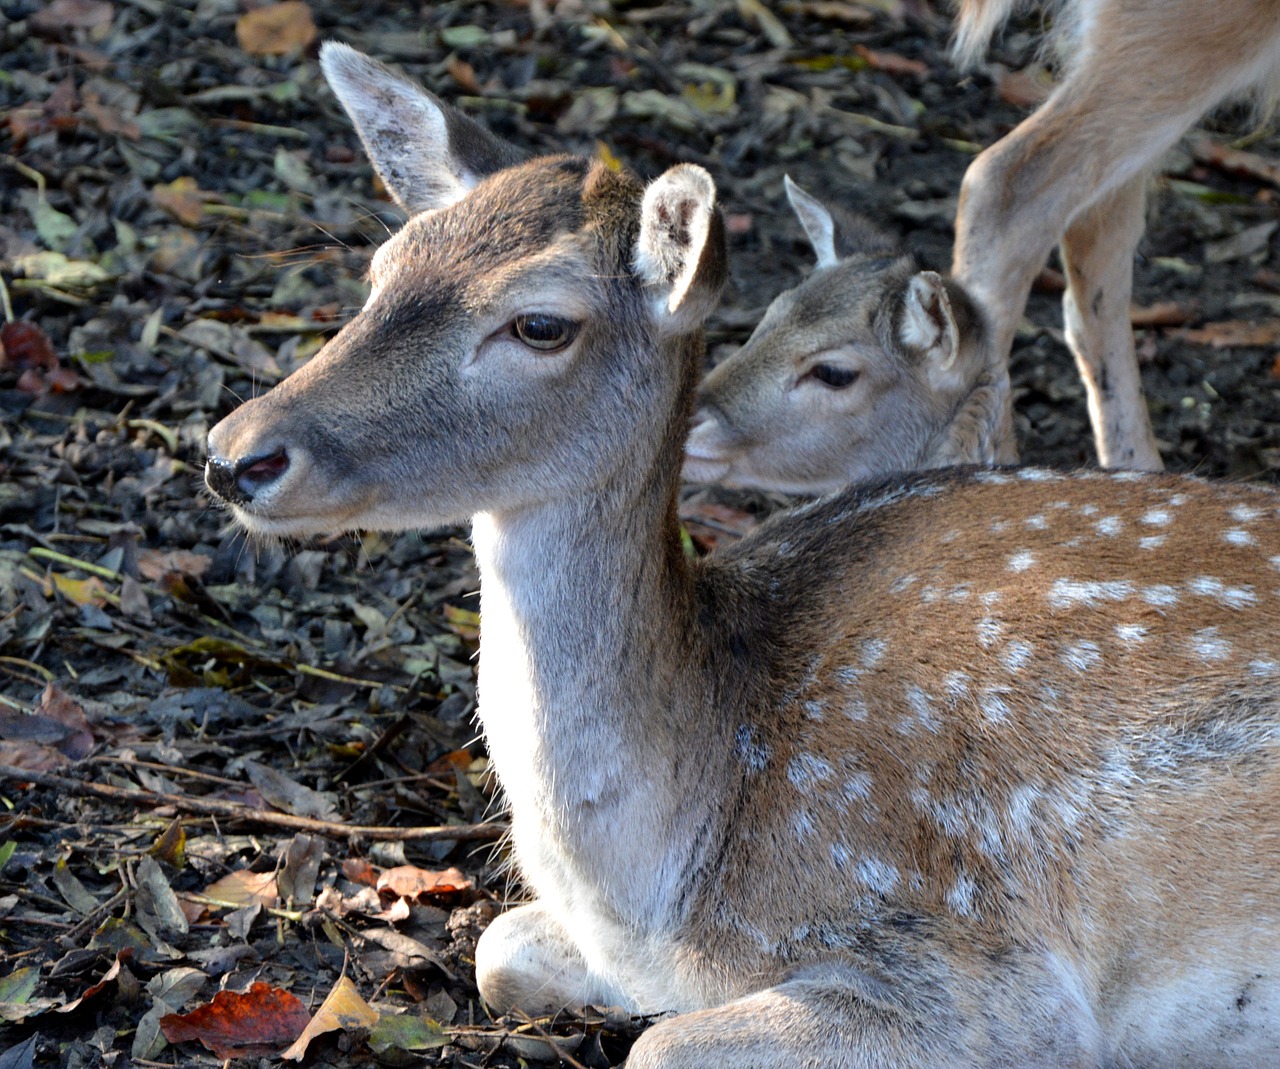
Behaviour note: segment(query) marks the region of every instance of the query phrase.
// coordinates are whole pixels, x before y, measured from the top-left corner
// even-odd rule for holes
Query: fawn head
[[[361,136],[374,167],[410,219],[374,256],[370,270],[371,293],[363,309],[317,356],[274,389],[242,406],[214,427],[208,438],[207,483],[252,533],[288,535],[361,527],[394,530],[456,522],[482,511],[518,509],[580,488],[603,489],[629,461],[668,447],[663,436],[688,418],[678,407],[682,383],[696,375],[701,321],[715,304],[725,275],[722,231],[709,175],[697,166],[676,166],[645,188],[634,176],[586,159],[563,156],[529,159],[394,71],[343,45],[328,43],[320,52],[323,71]],[[615,417],[621,405],[655,414],[633,427]]]
[[[944,425],[972,380],[981,357],[981,322],[964,292],[932,271],[919,271],[913,259],[865,221],[822,203],[786,178],[786,193],[816,253],[816,267],[799,285],[776,298],[743,348],[715,368],[703,383],[683,469],[686,479],[803,493],[823,493],[861,478],[917,467],[934,432]]]

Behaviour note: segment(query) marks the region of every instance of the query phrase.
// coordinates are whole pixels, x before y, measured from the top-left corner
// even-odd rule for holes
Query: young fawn
[[[1248,1067],[1280,1066],[1280,494],[1161,475],[950,469],[845,492],[787,514],[713,557],[694,563],[683,554],[675,514],[681,447],[702,354],[701,325],[724,279],[723,236],[708,175],[679,165],[646,186],[595,161],[561,156],[510,163],[515,154],[402,77],[343,46],[327,45],[320,60],[386,185],[413,217],[374,257],[368,305],[307,366],[212,429],[206,480],[249,531],[270,534],[429,526],[471,517],[482,581],[481,723],[511,810],[514,854],[535,900],[500,916],[481,938],[476,960],[480,991],[492,1007],[537,1012],[587,1003],[672,1012],[638,1039],[628,1065],[643,1067]]]
[[[977,157],[964,176],[957,218],[952,272],[990,317],[995,350],[1007,357],[1034,279],[1057,243],[1068,283],[1063,303],[1067,341],[1084,382],[1099,461],[1105,466],[1158,470],[1163,467],[1144,403],[1129,317],[1134,252],[1144,229],[1145,188],[1153,165],[1199,117],[1228,97],[1251,93],[1267,105],[1280,93],[1280,3],[1270,0],[1064,0],[1056,6],[1058,54],[1062,57],[1061,80],[1046,102],[1012,132]],[[1018,5],[1018,0],[960,0],[956,52],[969,61],[981,53],[996,29]]]
[[[698,406],[685,452],[684,475],[693,480],[816,495],[887,473],[970,463],[1010,462],[1016,459],[1007,407],[1005,354],[995,352],[979,314],[962,288],[930,271],[923,271],[889,239],[865,222],[811,196],[787,178],[786,194],[815,251],[816,267],[799,285],[776,298],[743,348],[715,367],[698,390]]]

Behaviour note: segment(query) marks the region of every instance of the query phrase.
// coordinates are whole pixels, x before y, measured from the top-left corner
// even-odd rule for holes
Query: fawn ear
[[[831,212],[824,204],[807,192],[785,174],[784,185],[787,198],[807,235],[816,255],[818,268],[831,267],[840,260],[836,250],[836,222]]]
[[[931,387],[946,390],[961,386],[957,365],[960,343],[960,335],[949,294],[941,276],[931,271],[922,271],[911,277],[905,292],[899,334],[902,343],[922,354]]]
[[[354,123],[374,167],[396,202],[410,214],[446,207],[459,200],[485,176],[521,161],[523,154],[397,72],[346,45],[327,41],[320,50],[320,64],[328,83]]]
[[[640,229],[635,256],[635,270],[652,295],[655,314],[664,332],[679,333],[695,329],[715,307],[727,276],[727,268],[723,224],[715,202],[715,186],[709,174],[697,165],[683,164],[672,168],[647,186],[642,203]]]

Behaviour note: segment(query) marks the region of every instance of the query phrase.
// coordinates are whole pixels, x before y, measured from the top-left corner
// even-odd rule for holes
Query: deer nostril
[[[244,505],[252,501],[255,495],[262,492],[286,472],[290,463],[288,455],[283,447],[270,453],[234,461],[215,455],[209,455],[206,465],[205,481],[210,490],[231,504]]]
[[[277,480],[287,471],[290,462],[286,449],[280,448],[267,455],[240,460],[235,466],[235,481],[240,490],[250,498]]]

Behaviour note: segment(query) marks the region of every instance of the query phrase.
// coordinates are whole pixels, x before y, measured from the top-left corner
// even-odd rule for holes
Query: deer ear
[[[931,271],[921,271],[910,279],[906,289],[899,331],[900,342],[922,354],[931,387],[942,390],[954,390],[961,385],[957,364],[960,341],[959,331],[948,292],[941,276]]]
[[[673,167],[647,187],[642,203],[640,229],[635,256],[635,270],[652,295],[655,314],[665,332],[680,333],[695,329],[716,306],[727,275],[727,268],[723,224],[715,202],[715,186],[709,174],[699,166],[686,164]]]
[[[327,41],[320,50],[320,64],[328,83],[354,123],[374,167],[396,202],[410,214],[445,207],[459,200],[485,176],[522,160],[521,153],[402,75],[346,45]]]
[[[786,175],[783,180],[787,198],[807,235],[816,255],[818,269],[829,267],[840,261],[836,251],[836,222],[830,210],[820,201],[805,191]]]

